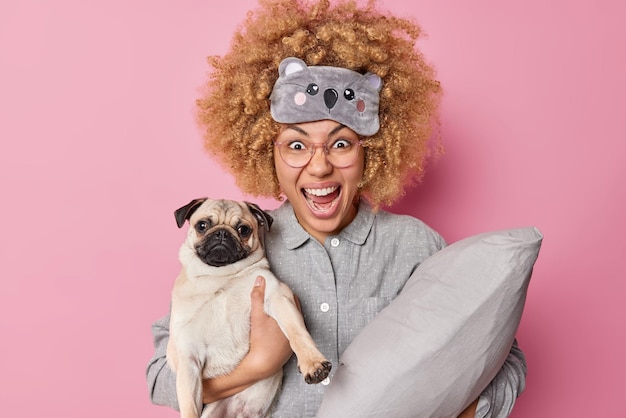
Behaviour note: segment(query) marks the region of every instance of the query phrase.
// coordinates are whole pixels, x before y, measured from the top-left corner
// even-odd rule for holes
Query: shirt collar
[[[281,239],[288,249],[294,249],[301,246],[309,239],[313,239],[309,233],[304,230],[297,220],[293,207],[287,200],[271,215],[280,219],[280,231]],[[355,218],[346,228],[340,232],[338,236],[348,240],[359,246],[364,244],[373,226],[375,215],[370,204],[362,198],[359,204],[359,209]]]
[[[375,217],[375,215],[370,204],[365,199],[360,199],[358,211],[354,220],[345,228],[340,232],[339,237],[344,238],[358,245],[363,245],[369,235],[373,225]]]
[[[272,215],[280,221],[276,223],[280,226],[279,232],[281,240],[288,249],[292,250],[299,247],[304,244],[307,240],[311,238],[309,234],[303,229],[297,220],[292,206],[289,201],[285,201],[280,207],[276,209]]]

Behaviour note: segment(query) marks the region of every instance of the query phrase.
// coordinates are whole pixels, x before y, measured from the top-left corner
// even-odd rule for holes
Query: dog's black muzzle
[[[226,229],[219,229],[206,236],[203,240],[196,244],[195,249],[198,256],[202,261],[211,266],[220,267],[231,264],[248,256],[248,251],[244,248],[238,239]]]

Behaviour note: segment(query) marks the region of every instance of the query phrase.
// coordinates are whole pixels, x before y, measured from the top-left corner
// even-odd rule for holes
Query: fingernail
[[[263,278],[264,277],[258,276],[255,281],[254,286],[257,287],[261,286]]]

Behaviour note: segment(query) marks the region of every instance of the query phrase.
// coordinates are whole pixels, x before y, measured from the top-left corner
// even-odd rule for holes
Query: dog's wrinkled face
[[[179,228],[187,218],[190,223],[188,235],[188,244],[193,247],[199,259],[208,265],[218,267],[229,265],[245,258],[250,254],[258,250],[261,245],[260,236],[271,224],[271,217],[253,204],[227,200],[213,200],[204,198],[194,200],[187,205],[179,209],[175,213]]]

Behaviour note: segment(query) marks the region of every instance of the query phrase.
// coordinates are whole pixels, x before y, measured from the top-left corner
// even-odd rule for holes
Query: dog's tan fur
[[[298,365],[307,383],[317,383],[327,377],[331,365],[319,351],[307,330],[291,290],[271,273],[262,244],[263,228],[267,227],[259,217],[258,206],[234,201],[199,199],[190,213],[187,239],[180,248],[179,257],[182,268],[173,288],[170,325],[170,337],[167,349],[167,358],[170,366],[176,373],[177,394],[182,418],[217,416],[267,416],[282,379],[282,372],[262,381],[231,397],[211,403],[202,411],[202,378],[210,378],[230,373],[248,352],[251,302],[250,293],[258,276],[263,276],[266,282],[264,307],[267,314],[276,319],[298,359]],[[219,228],[237,238],[247,256],[231,264],[217,267],[205,263],[198,255],[196,245]],[[203,221],[208,221],[211,228],[200,234],[194,226]],[[252,228],[252,234],[242,238],[237,230],[242,225]]]

